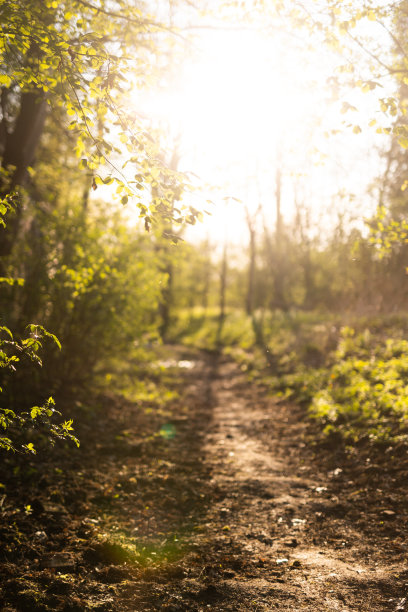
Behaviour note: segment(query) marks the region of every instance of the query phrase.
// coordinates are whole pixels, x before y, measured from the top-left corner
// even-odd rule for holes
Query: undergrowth
[[[355,444],[362,440],[388,444],[408,441],[408,342],[405,338],[408,332],[408,317],[404,315],[365,317],[342,317],[319,313],[290,312],[257,313],[256,323],[262,327],[263,346],[256,345],[251,319],[242,312],[230,310],[227,315],[223,328],[222,343],[224,352],[236,360],[249,377],[266,386],[272,394],[283,399],[289,399],[305,407],[307,413],[319,426],[324,437],[336,436],[348,444]],[[213,348],[217,322],[216,313],[207,316],[202,312],[185,313],[178,319],[177,340],[187,344],[209,349]]]

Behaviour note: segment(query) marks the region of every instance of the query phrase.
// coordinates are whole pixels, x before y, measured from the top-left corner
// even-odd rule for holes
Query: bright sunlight
[[[347,162],[349,156],[344,147],[326,164],[327,141],[324,137],[340,122],[339,104],[333,91],[328,89],[327,79],[334,70],[334,59],[327,53],[323,56],[304,42],[281,34],[272,34],[243,28],[236,31],[209,30],[200,36],[178,69],[156,90],[141,96],[140,91],[134,94],[132,104],[161,128],[180,158],[179,169],[191,173],[202,183],[212,185],[205,195],[216,205],[210,208],[211,216],[193,230],[201,236],[206,232],[217,240],[225,239],[225,225],[231,237],[239,243],[245,233],[245,213],[243,206],[224,203],[232,198],[243,199],[248,210],[255,210],[261,201],[270,207],[270,217],[273,224],[273,194],[275,190],[277,169],[291,180],[283,179],[282,208],[284,216],[292,217],[294,210],[294,200],[299,197],[311,199],[314,213],[321,216],[327,208],[327,203],[339,189],[342,182],[352,180],[352,169]],[[202,207],[203,195],[202,191],[197,207]],[[358,169],[359,184],[361,174]]]

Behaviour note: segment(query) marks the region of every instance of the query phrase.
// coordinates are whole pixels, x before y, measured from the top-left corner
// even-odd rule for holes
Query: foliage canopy
[[[160,73],[177,39],[169,27],[148,13],[146,4],[135,4],[124,0],[88,2],[84,0],[72,0],[64,2],[31,0],[25,1],[14,0],[0,3],[0,16],[3,26],[0,41],[0,83],[2,87],[3,128],[7,135],[3,144],[3,170],[12,168],[11,188],[24,182],[26,173],[33,160],[33,154],[24,156],[16,147],[32,148],[42,129],[48,106],[55,112],[60,107],[67,126],[76,136],[75,152],[80,161],[80,167],[92,172],[92,186],[116,183],[116,190],[124,204],[130,196],[134,198],[147,227],[158,217],[184,219],[182,210],[174,210],[171,193],[173,184],[182,181],[182,177],[166,168],[160,159],[158,146],[139,117],[126,113],[121,98],[134,87],[143,87]],[[155,189],[155,196],[151,202],[144,191],[149,185]],[[25,140],[18,135],[23,126],[29,133]],[[189,209],[185,219],[194,222],[194,213]]]

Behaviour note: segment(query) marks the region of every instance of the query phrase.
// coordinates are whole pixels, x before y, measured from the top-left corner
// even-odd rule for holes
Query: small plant
[[[59,424],[52,423],[52,419],[56,416],[61,416],[60,412],[55,409],[55,402],[51,396],[40,406],[34,406],[28,411],[19,411],[12,405],[6,408],[0,406],[0,450],[36,454],[36,450],[33,442],[17,442],[17,438],[21,439],[21,434],[27,435],[37,428],[48,433],[50,443],[54,444],[56,439],[71,440],[79,447],[79,441],[73,434],[72,420],[65,421]],[[42,367],[42,360],[40,354],[43,339],[50,339],[61,351],[61,345],[57,337],[38,324],[30,324],[26,326],[27,337],[16,339],[10,329],[5,325],[0,326],[0,383],[9,382],[23,360],[33,367]],[[0,227],[6,228],[6,216],[15,211],[14,194],[10,195],[0,201]],[[0,277],[0,285],[24,285],[24,279],[4,277]],[[4,389],[0,384],[0,394]],[[29,377],[29,371],[24,377]]]
[[[6,222],[5,220],[7,215],[15,211],[15,204],[14,202],[15,198],[15,194],[11,193],[5,197],[0,200],[0,227],[6,228]],[[7,178],[6,174],[8,174],[4,168],[0,168],[0,176],[3,180]]]
[[[355,336],[355,343],[351,343],[352,335],[347,336],[347,350],[342,339],[337,354],[340,358],[329,371],[329,376],[325,385],[314,395],[310,408],[310,414],[321,421],[325,426],[325,432],[337,431],[345,437],[355,441],[367,435],[373,440],[402,439],[406,433],[408,422],[408,358],[407,345],[405,341],[388,339],[384,342],[367,342],[368,334]]]
[[[16,442],[16,438],[21,438],[21,434],[27,434],[33,430],[38,429],[44,430],[50,435],[49,439],[52,445],[56,439],[71,440],[79,447],[79,442],[73,434],[72,420],[65,421],[59,424],[52,423],[52,419],[61,413],[56,410],[54,399],[50,397],[40,406],[33,406],[31,410],[18,413],[15,409],[0,407],[0,449],[10,451],[36,454],[36,450],[32,442]],[[43,364],[39,353],[42,347],[42,339],[49,338],[61,349],[59,341],[55,335],[49,332],[40,325],[31,324],[27,326],[28,336],[17,341],[8,327],[0,326],[0,371],[11,376],[17,371],[18,366],[23,358],[29,361],[37,367]],[[0,392],[4,391],[0,386]]]

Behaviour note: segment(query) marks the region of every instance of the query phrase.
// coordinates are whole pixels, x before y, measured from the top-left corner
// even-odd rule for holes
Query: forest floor
[[[86,610],[111,611],[300,610],[319,611],[408,611],[407,524],[408,458],[386,449],[374,456],[363,447],[354,452],[312,445],[313,427],[300,408],[267,395],[266,389],[249,382],[237,365],[224,357],[174,347],[167,367],[175,380],[179,396],[160,409],[146,410],[147,405],[112,394],[98,397],[98,412],[83,410],[78,431],[82,443],[79,450],[60,448],[19,465],[13,457],[3,463],[0,494],[0,572],[1,584],[0,607],[4,612],[60,610],[74,612]]]

